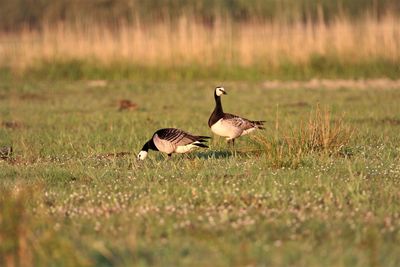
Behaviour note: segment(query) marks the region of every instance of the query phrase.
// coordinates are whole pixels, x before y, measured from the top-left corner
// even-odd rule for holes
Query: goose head
[[[147,151],[142,150],[142,152],[141,150],[137,156],[138,161],[139,160],[143,160],[147,157],[148,153]]]
[[[226,95],[227,94],[224,88],[220,86],[219,86],[215,88],[215,96],[219,96],[218,97],[224,94]]]
[[[147,142],[146,142],[140,152],[138,153],[137,158],[139,160],[143,160],[147,157],[148,153],[148,151],[150,148],[150,144],[151,140]]]

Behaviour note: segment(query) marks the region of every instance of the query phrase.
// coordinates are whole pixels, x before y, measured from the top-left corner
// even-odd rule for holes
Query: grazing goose
[[[171,128],[164,128],[166,129],[161,129],[155,132],[150,140],[146,142],[141,150],[138,155],[138,159],[143,160],[147,157],[148,151],[149,149],[166,153],[167,153],[169,157],[173,153],[185,153],[190,151],[195,148],[200,147],[207,148],[209,147],[203,143],[211,137],[205,136],[196,136],[183,131],[179,129]]]
[[[233,147],[235,138],[245,135],[257,129],[264,129],[263,126],[264,121],[253,121],[228,113],[224,113],[221,102],[221,95],[226,94],[224,87],[216,87],[214,92],[215,104],[216,102],[215,108],[209,119],[208,124],[211,129],[215,134],[225,137],[230,142],[231,140]]]

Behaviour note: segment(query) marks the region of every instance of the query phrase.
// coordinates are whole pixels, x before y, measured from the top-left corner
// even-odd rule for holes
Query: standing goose
[[[205,136],[196,136],[183,131],[179,129],[171,128],[164,128],[156,131],[150,140],[146,142],[141,150],[138,155],[138,159],[143,160],[147,157],[148,151],[149,149],[166,153],[167,153],[169,157],[173,153],[185,153],[190,151],[195,148],[199,147],[208,148],[208,146],[203,143],[211,137]]]
[[[208,121],[208,125],[211,129],[213,133],[225,137],[234,147],[234,142],[235,138],[245,135],[257,129],[264,129],[263,126],[264,121],[253,121],[228,113],[224,113],[221,102],[221,95],[226,94],[224,87],[216,87],[214,92],[215,104],[216,102],[215,108]]]

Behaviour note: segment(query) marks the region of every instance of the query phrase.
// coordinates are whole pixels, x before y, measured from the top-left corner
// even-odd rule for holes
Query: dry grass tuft
[[[276,123],[276,133],[274,137],[259,135],[254,136],[253,140],[258,148],[264,153],[268,162],[275,167],[298,167],[308,155],[317,153],[329,156],[339,156],[348,155],[348,146],[353,134],[353,129],[344,123],[343,118],[333,120],[329,110],[321,110],[318,106],[315,111],[311,113],[307,123],[301,123],[298,129],[280,130],[278,120]]]
[[[307,147],[306,151],[313,152],[323,152],[332,155],[336,155],[340,153],[344,147],[348,145],[353,132],[351,128],[344,123],[343,118],[332,120],[331,113],[327,110],[321,111],[318,107],[314,113],[310,115],[308,123],[301,127],[298,141],[301,145],[301,147]]]

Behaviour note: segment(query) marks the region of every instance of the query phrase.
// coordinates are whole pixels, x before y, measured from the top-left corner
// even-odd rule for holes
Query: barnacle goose
[[[207,125],[211,128],[212,132],[218,135],[225,137],[230,143],[231,141],[233,146],[235,138],[245,135],[257,129],[264,129],[263,126],[264,121],[253,121],[228,113],[224,113],[221,102],[221,95],[227,94],[223,87],[216,87],[214,92],[215,104],[216,102],[215,108],[210,117]]]
[[[137,156],[139,160],[143,160],[147,157],[148,149],[167,153],[170,157],[172,153],[185,153],[190,151],[195,148],[199,147],[208,148],[208,146],[204,143],[211,137],[205,136],[198,136],[190,134],[179,129],[171,128],[164,128],[166,129],[161,129],[155,132],[150,140],[146,142],[141,150]]]

